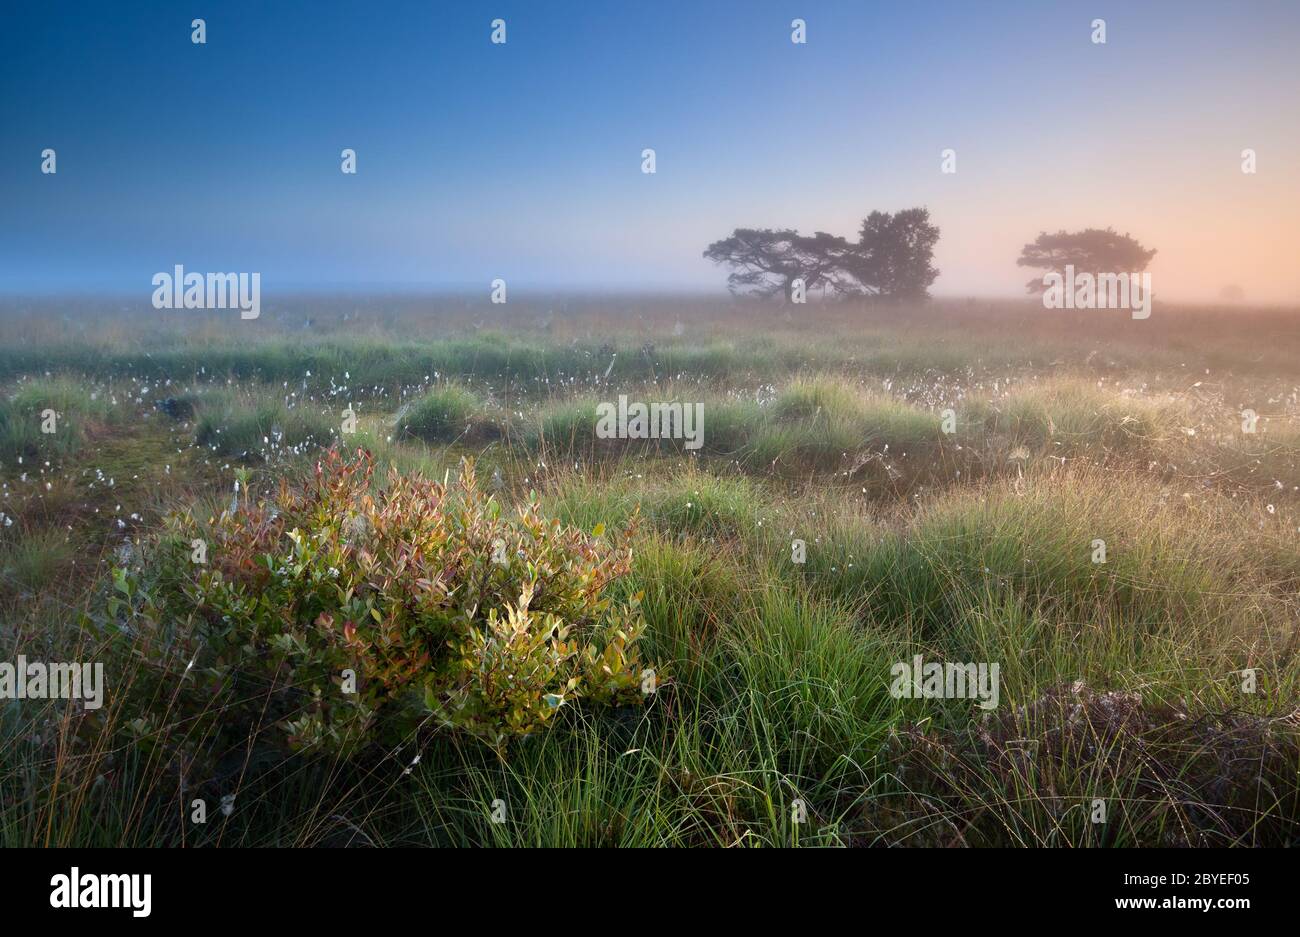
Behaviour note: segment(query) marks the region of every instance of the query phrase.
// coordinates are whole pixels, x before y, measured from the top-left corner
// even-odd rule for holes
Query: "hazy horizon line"
[[[627,297],[717,302],[768,303],[777,304],[778,300],[688,286],[610,285],[580,285],[560,286],[531,283],[510,284],[510,302],[548,300],[582,300]],[[292,282],[265,298],[267,302],[325,297],[385,299],[436,298],[477,299],[490,306],[491,284],[374,282],[327,284],[307,284]],[[39,289],[17,289],[0,285],[0,302],[45,301],[61,299],[139,302],[148,306],[155,287],[147,283],[145,288],[107,287],[54,287]],[[902,303],[907,306],[921,305],[928,301],[968,301],[1022,303],[1039,303],[1039,296],[1025,292],[947,291],[936,290],[924,301]],[[1300,308],[1300,297],[1290,301],[1242,299],[1161,297],[1160,291],[1153,294],[1156,300],[1172,305],[1286,309]],[[849,296],[825,298],[814,292],[808,296],[807,305],[834,305],[870,301],[873,297]]]

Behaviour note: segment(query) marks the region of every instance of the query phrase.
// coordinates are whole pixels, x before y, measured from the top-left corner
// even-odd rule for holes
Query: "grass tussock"
[[[113,418],[113,407],[101,394],[87,389],[69,378],[35,380],[19,384],[10,395],[0,398],[0,461],[8,462],[65,457],[74,453],[84,445],[89,434]]]
[[[301,455],[328,446],[340,436],[342,420],[309,405],[290,405],[274,399],[220,395],[200,403],[194,431],[195,444],[217,455],[248,462],[258,462]]]
[[[1257,716],[1233,710],[1192,712],[1182,705],[1150,703],[1138,692],[1098,691],[1081,682],[1051,688],[1027,704],[1003,711],[980,726],[947,733],[911,728],[897,738],[912,789],[897,796],[913,819],[878,834],[913,844],[1056,846],[1063,845],[1201,847],[1293,845],[1299,804],[1294,778],[1300,767],[1300,743],[1291,720]]]
[[[500,438],[508,432],[507,422],[499,412],[491,409],[483,399],[461,384],[446,384],[405,405],[398,413],[395,420],[395,431],[398,439],[415,439],[433,443],[482,443]]]

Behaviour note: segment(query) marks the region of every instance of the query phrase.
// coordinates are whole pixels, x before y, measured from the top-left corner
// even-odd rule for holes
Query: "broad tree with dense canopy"
[[[1111,228],[1103,229],[1091,228],[1076,232],[1057,231],[1054,235],[1043,231],[1034,242],[1025,245],[1016,265],[1064,275],[1066,266],[1073,266],[1077,272],[1086,272],[1095,276],[1104,273],[1138,273],[1143,272],[1156,253],[1155,249],[1147,249],[1127,233],[1121,235]],[[1028,282],[1027,289],[1029,293],[1041,293],[1047,288],[1041,276]]]
[[[802,279],[806,291],[829,285],[833,287],[840,260],[853,247],[844,238],[818,232],[811,236],[804,236],[791,229],[736,229],[730,237],[714,242],[704,252],[705,258],[737,268],[727,278],[731,291],[766,297],[781,294],[790,302],[795,279]]]

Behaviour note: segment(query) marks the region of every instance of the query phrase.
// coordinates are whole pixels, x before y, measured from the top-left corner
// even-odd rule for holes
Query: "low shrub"
[[[282,484],[275,500],[247,500],[202,528],[185,516],[172,518],[168,537],[138,571],[116,570],[114,592],[96,625],[110,635],[120,654],[145,662],[124,707],[134,737],[215,759],[257,743],[277,749],[350,752],[363,742],[406,739],[422,725],[440,725],[473,736],[496,748],[543,728],[567,703],[611,707],[642,702],[643,671],[636,646],[643,627],[636,598],[614,603],[607,588],[630,570],[630,552],[610,546],[599,530],[590,535],[542,516],[535,498],[511,513],[480,491],[470,462],[452,486],[393,472],[378,486],[368,452],[348,460],[332,449],[304,485]],[[193,562],[199,540],[206,544],[206,562]]]

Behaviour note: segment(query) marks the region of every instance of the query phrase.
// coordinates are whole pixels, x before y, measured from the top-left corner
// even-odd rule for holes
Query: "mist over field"
[[[972,5],[593,4],[311,5],[230,4],[206,11],[59,3],[4,12],[0,248],[0,845],[74,847],[1288,847],[1300,844],[1300,183],[1295,167],[1299,20],[1294,4]]]

